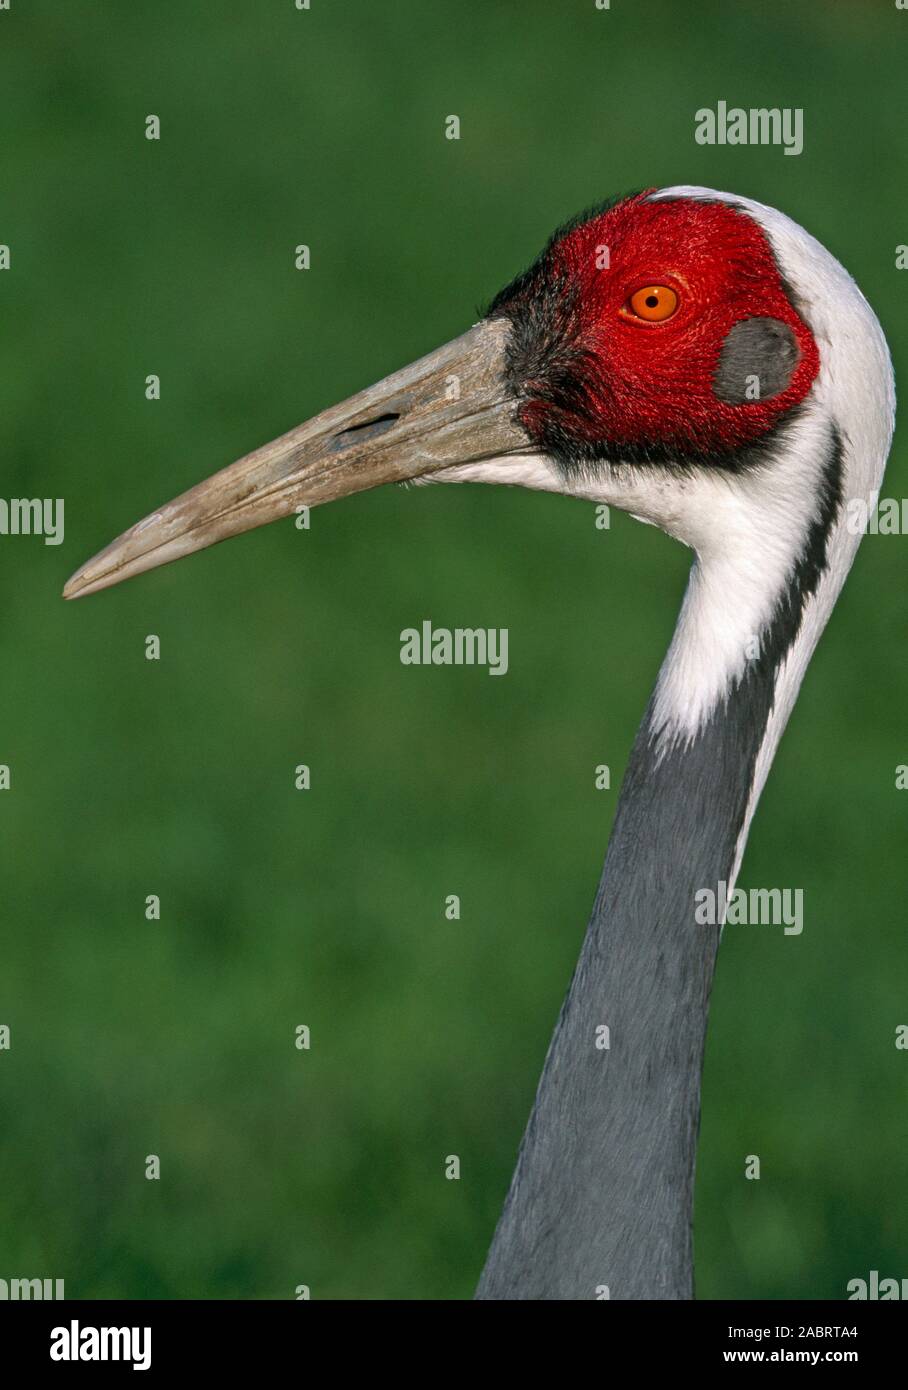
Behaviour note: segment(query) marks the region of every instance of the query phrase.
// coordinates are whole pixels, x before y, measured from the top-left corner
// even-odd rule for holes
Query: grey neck
[[[774,671],[757,665],[693,743],[658,758],[647,711],[630,757],[597,897],[577,967],[551,1043],[509,1193],[475,1297],[482,1299],[690,1299],[693,1295],[692,1222],[694,1167],[708,1004],[720,927],[695,924],[695,891],[729,880],[752,782],[754,764],[770,711]],[[601,1045],[603,1024],[609,1031],[609,1048]]]

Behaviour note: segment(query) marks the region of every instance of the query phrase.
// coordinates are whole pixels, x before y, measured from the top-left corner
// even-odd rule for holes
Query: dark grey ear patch
[[[713,380],[714,393],[721,400],[734,405],[765,399],[778,394],[788,386],[800,356],[797,340],[790,326],[772,317],[754,317],[737,323],[730,330],[723,343]]]

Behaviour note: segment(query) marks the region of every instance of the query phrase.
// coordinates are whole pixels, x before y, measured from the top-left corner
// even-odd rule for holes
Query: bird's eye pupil
[[[651,295],[646,298],[646,305],[653,308],[658,306],[658,297],[654,295]]]

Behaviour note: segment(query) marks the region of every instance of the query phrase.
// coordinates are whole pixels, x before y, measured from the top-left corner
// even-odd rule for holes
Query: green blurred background
[[[895,245],[908,240],[904,79],[908,18],[889,3],[631,3],[350,0],[250,4],[17,0],[0,17],[0,240],[12,248],[12,269],[0,275],[3,497],[65,497],[66,544],[0,539],[0,761],[12,766],[12,790],[0,794],[0,1020],[12,1028],[12,1050],[0,1053],[0,1277],[64,1277],[69,1297],[290,1298],[303,1282],[316,1298],[445,1298],[470,1296],[500,1208],[551,1030],[584,933],[627,752],[673,627],[689,556],[663,535],[614,513],[611,531],[596,531],[591,506],[557,497],[471,487],[381,490],[314,513],[308,533],[283,522],[74,606],[59,601],[66,575],[134,520],[224,463],[462,331],[564,217],[615,191],[689,181],[745,193],[785,209],[842,258],[881,315],[898,369],[907,367],[906,276],[895,269]],[[905,539],[869,536],[810,672],[755,823],[740,883],[804,887],[806,931],[729,930],[721,951],[708,1044],[695,1222],[700,1297],[843,1297],[850,1277],[908,1274],[906,1055],[894,1047],[895,1026],[908,1022],[904,804],[894,765],[907,761]],[[438,625],[509,627],[510,673],[401,667],[398,632],[428,616]],[[717,102],[805,109],[805,153],[696,146],[693,112]],[[904,449],[897,439],[885,492],[906,492]],[[593,789],[598,762],[612,766],[612,792]],[[446,894],[462,895],[462,920],[445,920]],[[292,267],[297,243],[313,248],[309,272]],[[299,762],[312,767],[311,791],[293,789]],[[161,142],[143,138],[148,113],[161,116]],[[161,1155],[161,1181],[145,1180],[146,1154]],[[148,633],[161,636],[162,661],[144,659]],[[461,1181],[445,1180],[444,1157],[461,1156]],[[162,377],[161,402],[144,399],[148,374]],[[144,920],[150,893],[162,897],[162,921]],[[311,1026],[311,1051],[293,1046],[298,1023]],[[761,1181],[743,1178],[750,1153],[762,1157]],[[462,119],[460,142],[443,138],[450,113]]]

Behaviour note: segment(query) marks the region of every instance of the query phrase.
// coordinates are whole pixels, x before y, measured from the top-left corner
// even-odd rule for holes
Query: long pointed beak
[[[384,484],[422,477],[453,466],[534,451],[516,416],[515,402],[505,384],[503,367],[509,323],[499,319],[483,321],[450,343],[230,465],[141,520],[76,572],[63,590],[65,599],[82,597],[256,527],[287,516],[303,506],[314,506]]]

